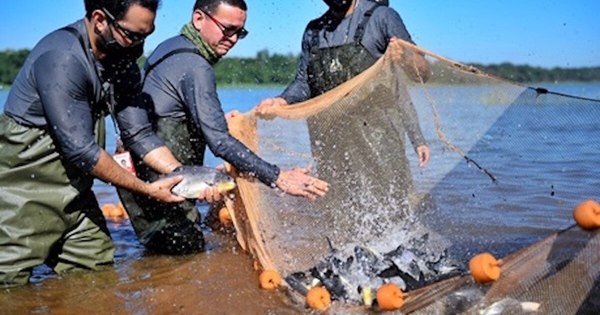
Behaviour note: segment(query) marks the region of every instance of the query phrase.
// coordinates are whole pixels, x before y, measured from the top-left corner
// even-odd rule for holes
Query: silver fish
[[[462,272],[454,262],[447,256],[447,252],[443,251],[434,255],[418,247],[418,243],[425,243],[429,234],[422,236],[426,240],[414,239],[405,246],[401,245],[388,253],[379,253],[367,247],[354,244],[348,244],[342,249],[336,249],[330,244],[330,253],[320,260],[309,271],[293,273],[285,278],[289,285],[303,295],[312,285],[315,279],[329,290],[334,299],[370,305],[373,298],[372,293],[384,283],[389,282],[396,284],[404,291],[410,291],[424,286],[430,283],[458,274]]]
[[[217,188],[220,193],[225,193],[235,188],[236,185],[233,179],[229,175],[214,168],[199,166],[182,166],[171,173],[163,176],[167,178],[179,175],[183,175],[183,180],[173,187],[172,192],[187,199],[197,199],[200,194],[206,189],[210,187]]]

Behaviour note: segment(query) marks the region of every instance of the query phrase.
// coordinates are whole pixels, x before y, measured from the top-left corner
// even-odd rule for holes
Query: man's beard
[[[131,61],[135,62],[143,53],[144,45],[141,43],[127,47],[122,46],[114,37],[110,39],[106,39],[103,35],[99,36],[98,47],[100,51],[106,54],[106,62],[111,63],[120,63],[124,61]]]

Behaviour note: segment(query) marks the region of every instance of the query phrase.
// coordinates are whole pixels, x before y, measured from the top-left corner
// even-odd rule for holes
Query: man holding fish
[[[309,167],[284,170],[261,159],[240,142],[230,135],[222,108],[216,92],[216,82],[213,67],[234,45],[248,34],[245,28],[247,6],[243,0],[196,0],[191,21],[182,27],[181,34],[162,42],[148,59],[145,68],[143,96],[151,114],[156,131],[179,161],[186,165],[202,165],[206,146],[217,156],[232,164],[239,171],[255,177],[266,185],[277,188],[289,194],[314,199],[325,194],[328,189],[328,184],[309,175]],[[174,254],[184,254],[196,252],[203,249],[203,236],[198,226],[199,216],[193,199],[178,205],[161,204],[136,194],[120,189],[119,194],[140,240],[146,247],[159,253]],[[159,174],[141,164],[137,171],[139,176],[146,180],[155,180]]]
[[[147,183],[125,171],[104,149],[104,118],[110,112],[121,127],[121,137],[135,155],[160,172],[170,172],[180,164],[153,132],[144,110],[140,108],[140,73],[135,60],[141,55],[145,38],[153,32],[155,15],[160,0],[85,0],[86,18],[51,33],[41,40],[31,52],[13,84],[0,119],[0,287],[8,287],[27,283],[34,267],[45,263],[57,272],[85,269],[96,269],[113,261],[114,247],[97,201],[91,189],[94,177],[162,202],[182,202],[184,198],[171,193],[171,188],[180,181],[180,176]]]

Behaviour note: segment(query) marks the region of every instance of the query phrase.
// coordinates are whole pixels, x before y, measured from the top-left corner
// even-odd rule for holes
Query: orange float
[[[377,291],[376,297],[377,303],[380,309],[384,311],[391,311],[399,309],[404,303],[404,297],[403,293],[400,288],[396,285],[392,283],[388,283],[382,285]]]
[[[226,208],[225,206],[220,209],[218,214],[219,218],[220,223],[226,226],[230,225],[232,222],[232,218],[227,207]]]
[[[102,205],[101,210],[104,216],[108,218],[120,218],[127,217],[126,211],[121,203],[117,204],[107,203],[107,204]]]
[[[114,212],[118,211],[116,204],[108,203],[102,206],[101,209],[102,212],[105,217],[112,217]]]
[[[274,290],[275,289],[281,284],[282,279],[280,275],[276,271],[272,270],[264,270],[259,277],[259,282],[262,289],[270,290]]]
[[[329,308],[331,304],[331,296],[327,289],[323,287],[312,287],[308,292],[306,296],[306,302],[308,306],[312,309],[323,311]]]
[[[119,213],[119,217],[124,217],[124,218],[128,217],[126,210],[121,202],[120,201],[117,205],[117,209],[118,208],[120,212]]]
[[[573,212],[573,216],[578,226],[586,230],[591,230],[596,229],[600,227],[600,204],[594,200],[587,200],[582,202],[575,207]]]
[[[471,274],[475,281],[481,283],[485,283],[497,280],[500,276],[501,272],[500,267],[500,263],[494,256],[489,253],[482,253],[472,258],[469,263],[469,267]]]

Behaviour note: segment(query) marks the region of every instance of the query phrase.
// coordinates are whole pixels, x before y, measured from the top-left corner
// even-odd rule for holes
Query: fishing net
[[[334,310],[364,312],[364,289],[375,289],[384,282],[397,282],[406,292],[405,303],[400,311],[428,314],[493,312],[518,314],[536,310],[545,314],[569,314],[591,312],[599,309],[600,239],[595,231],[585,231],[573,225],[572,208],[580,202],[599,194],[598,148],[595,142],[600,136],[600,102],[597,95],[576,96],[526,86],[490,75],[401,41],[391,46],[377,63],[349,81],[322,95],[302,103],[278,109],[267,117],[259,117],[252,112],[232,118],[230,132],[263,158],[284,168],[312,165],[314,174],[331,185],[328,195],[315,201],[286,195],[247,177],[237,177],[238,189],[236,198],[227,202],[233,217],[239,243],[256,259],[259,269],[278,271],[286,280],[284,285],[293,301],[303,302],[302,295],[315,278],[323,279],[345,268],[360,271],[344,274],[343,284],[352,283],[342,296],[334,296]],[[468,259],[481,252],[488,252],[503,259],[501,278],[491,284],[475,284],[468,272]],[[412,133],[420,129],[432,155],[429,163],[423,167],[419,166]],[[410,54],[423,54],[431,68],[426,71],[411,62]],[[400,267],[400,275],[383,275],[378,268],[390,271],[390,266]]]

